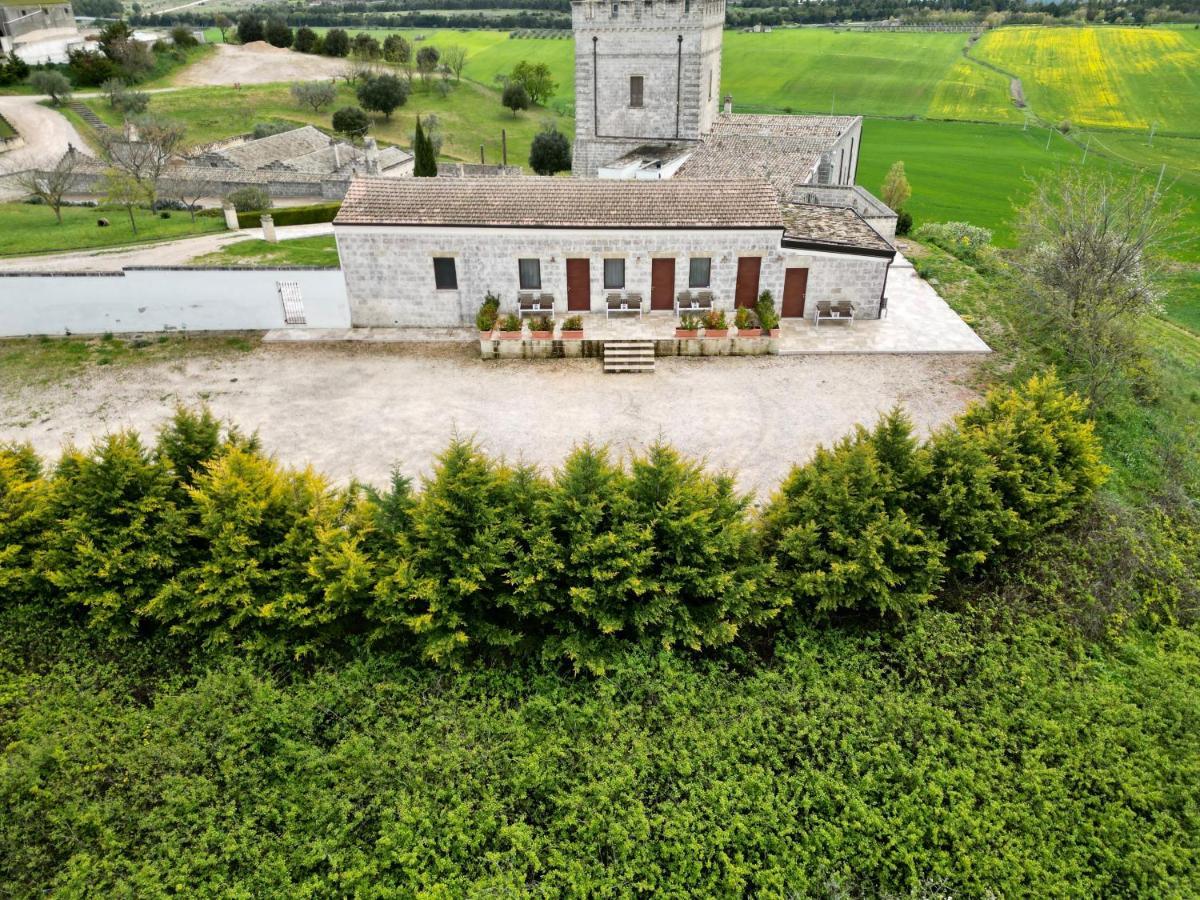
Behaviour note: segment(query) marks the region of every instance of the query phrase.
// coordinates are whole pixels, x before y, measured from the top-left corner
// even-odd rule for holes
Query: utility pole
[[[507,146],[506,129],[502,129],[502,165],[506,167],[507,165]]]
[[[1156,184],[1155,194],[1155,198],[1159,197],[1158,196],[1162,181],[1165,174],[1165,163],[1163,163],[1160,169],[1160,174],[1158,180]]]
[[[1088,140],[1083,157],[1081,165],[1086,165],[1087,158],[1090,147],[1091,137],[1089,136]]]
[[[1152,146],[1153,140],[1156,128],[1156,121],[1152,121],[1148,143],[1148,146]]]
[[[483,165],[485,164],[484,145],[482,142],[480,145],[480,164]]]
[[[1051,126],[1048,130],[1048,135],[1045,150],[1048,151],[1050,147],[1051,140],[1054,132]]]

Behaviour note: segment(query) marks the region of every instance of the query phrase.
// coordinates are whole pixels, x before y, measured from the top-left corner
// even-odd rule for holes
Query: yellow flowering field
[[[1024,114],[1009,101],[1008,81],[1001,75],[960,57],[944,74],[936,86],[926,114],[928,118],[973,121],[1021,122]]]
[[[1079,126],[1146,130],[1156,121],[1159,130],[1200,134],[1200,32],[1190,29],[1114,27],[1072,27],[1050,28],[1016,27],[995,30],[982,37],[973,54],[1021,77],[1027,100],[1038,113],[1049,118],[1067,118]]]

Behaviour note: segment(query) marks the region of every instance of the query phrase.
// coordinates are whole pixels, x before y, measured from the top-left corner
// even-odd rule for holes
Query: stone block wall
[[[719,107],[721,53],[725,0],[619,0],[615,3],[583,0],[573,3],[576,75],[576,175],[594,175],[596,169],[643,143],[696,139],[709,129]],[[643,77],[643,106],[630,107],[630,77]],[[605,139],[620,143],[595,144]]]
[[[855,318],[870,319],[879,318],[879,301],[884,289],[890,262],[884,258],[803,251],[783,250],[783,266],[809,268],[806,295],[806,315],[810,314],[816,302],[849,300],[855,304]],[[778,309],[783,294],[776,292],[775,296]]]
[[[718,309],[733,310],[739,256],[762,257],[759,290],[770,290],[781,303],[785,266],[802,265],[810,268],[807,301],[848,299],[857,303],[861,317],[875,318],[888,260],[829,253],[803,253],[781,249],[779,230],[622,230],[446,228],[335,226],[353,325],[383,327],[469,327],[487,292],[499,294],[503,312],[514,310],[519,292],[518,259],[539,258],[541,267],[541,292],[553,294],[555,315],[567,316],[566,259],[588,258],[592,312],[604,314],[606,292],[603,283],[603,259],[614,256],[625,259],[625,291],[641,292],[646,308],[650,305],[652,260],[658,257],[675,258],[675,293],[687,289],[691,257],[711,258],[711,286]],[[457,290],[436,289],[432,261],[436,255],[455,259]]]

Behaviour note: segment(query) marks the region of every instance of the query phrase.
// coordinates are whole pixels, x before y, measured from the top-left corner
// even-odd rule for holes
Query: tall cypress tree
[[[418,116],[414,141],[414,177],[433,177],[437,175],[437,164],[433,148],[432,142],[425,133]]]

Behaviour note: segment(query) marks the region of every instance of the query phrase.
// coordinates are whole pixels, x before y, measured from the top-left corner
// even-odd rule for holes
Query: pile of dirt
[[[260,40],[241,45],[242,49],[246,52],[270,54],[286,54],[291,52],[285,48],[276,47],[266,42]]]

